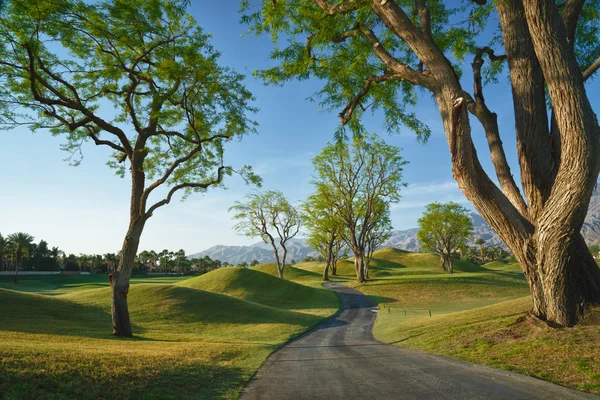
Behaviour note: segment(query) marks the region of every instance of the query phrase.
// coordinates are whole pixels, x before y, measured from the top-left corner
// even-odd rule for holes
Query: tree
[[[367,233],[366,240],[367,246],[365,256],[365,278],[369,280],[369,270],[373,252],[379,248],[391,235],[393,228],[391,218],[389,205],[382,201],[380,201],[374,205],[381,209],[377,212],[380,216],[371,230]]]
[[[279,277],[283,279],[283,276],[287,254],[286,243],[296,235],[300,228],[300,216],[296,209],[292,206],[281,192],[269,190],[264,192],[254,192],[247,195],[245,204],[238,201],[228,210],[235,213],[233,218],[239,221],[233,229],[249,237],[259,237],[266,243],[272,246],[276,262]]]
[[[421,244],[439,255],[442,261],[442,268],[447,270],[451,275],[453,272],[453,260],[455,252],[460,248],[465,246],[472,234],[473,226],[466,209],[462,206],[456,203],[451,202],[447,203],[441,203],[435,202],[426,206],[426,210],[418,221],[419,227],[419,231],[417,237]]]
[[[113,273],[115,270],[115,265],[117,264],[118,260],[116,254],[112,253],[105,253],[103,256],[104,261],[107,265],[109,268],[109,273]]]
[[[15,264],[15,271],[14,282],[16,283],[18,280],[18,274],[24,255],[26,255],[33,243],[34,237],[29,234],[21,232],[17,232],[19,233],[14,233],[8,236],[8,240],[9,244],[13,251]]]
[[[484,261],[484,249],[483,245],[486,241],[482,238],[479,238],[474,242],[479,246],[480,250],[480,257],[482,261],[483,263]]]
[[[8,239],[4,237],[0,234],[0,269],[7,269],[7,261],[6,259],[9,246],[9,244]]]
[[[59,259],[62,255],[64,258],[64,252],[57,247],[55,245],[50,251],[50,255],[53,261],[54,265],[54,267],[60,271],[60,264]]]
[[[257,259],[253,259],[250,264],[250,267],[253,267],[259,265],[259,261]]]
[[[369,0],[285,2],[260,1],[260,6],[245,0],[243,4],[244,20],[255,34],[268,33],[277,47],[272,57],[278,64],[256,74],[268,83],[279,84],[295,78],[303,80],[315,75],[324,87],[318,92],[326,108],[340,110],[340,135],[348,128],[356,134],[363,131],[361,120],[367,110],[383,112],[385,127],[392,133],[404,125],[426,140],[431,130],[409,110],[420,98],[416,89],[420,88],[432,96],[440,113],[449,147],[453,174],[464,194],[517,257],[531,289],[533,300],[532,316],[562,325],[573,326],[589,305],[600,303],[600,272],[588,251],[580,232],[600,168],[599,127],[584,86],[600,67],[598,2],[571,0],[560,2],[540,0],[473,1],[467,2],[417,0],[408,2]],[[485,82],[496,79],[511,82],[514,117],[522,193],[515,181],[506,158],[496,115],[489,107],[483,92]],[[479,123],[485,132],[499,188],[482,167],[471,136],[471,122]],[[472,96],[462,85],[474,81]],[[467,56],[472,56],[472,65],[466,65]],[[500,31],[489,34],[498,24]],[[474,79],[461,79],[468,74]]]
[[[368,235],[384,216],[385,208],[390,203],[398,202],[400,198],[400,189],[403,185],[402,178],[402,171],[405,164],[398,147],[388,145],[374,134],[353,138],[352,142],[340,141],[334,144],[330,143],[312,160],[316,175],[314,182],[318,196],[328,201],[335,210],[335,213],[345,226],[345,241],[354,253],[356,277],[359,282],[365,282],[365,252],[367,248]]]
[[[325,265],[323,271],[323,280],[328,282],[330,270],[334,274],[336,265],[340,255],[340,251],[344,244],[345,236],[345,226],[343,221],[336,212],[337,210],[334,204],[322,193],[318,192],[309,196],[307,200],[302,204],[302,220],[307,232],[307,243],[315,249],[325,260]],[[304,260],[308,261],[309,257]]]
[[[49,128],[54,135],[63,135],[68,142],[63,147],[71,153],[71,160],[77,163],[82,142],[88,141],[113,150],[109,163],[122,178],[128,173],[131,180],[129,225],[123,243],[118,267],[109,277],[111,286],[113,335],[132,336],[127,300],[129,282],[142,233],[147,221],[159,208],[169,204],[176,194],[188,195],[222,185],[224,177],[236,171],[224,163],[224,144],[255,130],[255,123],[246,116],[255,110],[250,104],[253,98],[243,85],[243,76],[218,64],[219,53],[209,44],[209,35],[205,34],[177,0],[160,0],[102,1],[91,4],[78,0],[58,0],[50,3],[38,0],[10,1],[0,19],[0,41],[5,44],[0,50],[0,89],[0,109],[4,110],[3,119],[13,125],[28,123],[34,129]],[[250,168],[245,166],[238,172],[250,182],[259,183]],[[165,198],[151,201],[161,186],[167,186]]]

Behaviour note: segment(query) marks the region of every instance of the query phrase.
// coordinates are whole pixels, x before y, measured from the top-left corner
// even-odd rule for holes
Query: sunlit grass
[[[187,280],[167,278],[171,282],[181,284],[164,284],[165,279],[149,278],[157,284],[133,284],[130,290],[129,301],[135,336],[132,340],[110,336],[110,293],[108,288],[88,289],[97,283],[93,278],[85,285],[85,277],[77,277],[78,290],[71,288],[67,294],[51,296],[0,289],[0,319],[4,322],[0,328],[0,384],[5,399],[76,398],[80,399],[117,398],[131,399],[236,398],[240,390],[271,352],[291,338],[302,333],[337,311],[339,300],[335,294],[325,290],[282,281],[257,271],[224,268],[199,278]],[[48,284],[63,290],[69,284],[52,279]],[[248,295],[239,291],[240,278],[248,288]],[[272,290],[263,295],[262,288]],[[252,289],[253,282],[261,289]],[[42,282],[48,277],[36,277]]]

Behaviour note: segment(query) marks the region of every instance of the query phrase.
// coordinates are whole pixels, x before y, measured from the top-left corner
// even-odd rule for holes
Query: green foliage
[[[246,195],[246,202],[244,203],[238,201],[228,210],[234,213],[233,219],[240,221],[233,227],[238,232],[249,237],[259,237],[266,243],[271,244],[275,244],[275,239],[278,239],[277,244],[284,243],[296,235],[300,227],[300,216],[297,211],[285,197],[282,192],[270,190],[263,192],[253,192]]]
[[[249,33],[270,35],[274,46],[271,56],[277,65],[254,73],[268,84],[280,85],[292,79],[304,80],[314,76],[323,82],[323,86],[315,95],[324,109],[347,112],[346,108],[366,86],[369,77],[381,77],[390,69],[373,53],[373,44],[356,28],[366,27],[378,35],[378,41],[397,60],[417,71],[420,67],[419,60],[405,42],[387,30],[380,19],[370,9],[370,1],[362,0],[353,1],[349,11],[328,15],[314,2],[277,1],[265,0],[257,1],[243,0],[242,5],[242,22],[249,25]],[[354,134],[365,134],[360,121],[367,111],[384,113],[383,125],[389,133],[397,133],[403,126],[416,133],[420,141],[426,141],[431,132],[427,124],[420,120],[412,110],[417,101],[417,91],[413,85],[399,79],[392,79],[371,85],[367,93],[359,99],[359,107],[355,108],[348,121],[342,121],[338,135],[345,136],[345,126]],[[469,53],[474,52],[476,37],[483,29],[491,11],[491,6],[480,7],[469,2],[447,2],[437,0],[426,2],[430,9],[432,37],[439,48],[460,64]],[[414,23],[418,24],[413,1],[402,1],[398,4],[411,16]],[[462,70],[458,66],[455,70],[459,76]]]
[[[403,186],[402,177],[403,167],[406,163],[400,154],[401,150],[397,147],[389,145],[375,135],[354,137],[350,144],[344,141],[328,144],[314,159],[315,179],[313,183],[316,190],[312,202],[318,204],[323,203],[334,212],[335,218],[333,222],[342,221],[346,229],[344,230],[345,240],[351,247],[365,249],[367,245],[367,235],[385,217],[389,204],[398,202],[400,198],[400,191]]]
[[[473,226],[466,209],[462,206],[456,203],[451,202],[447,203],[441,203],[435,202],[426,206],[426,210],[418,221],[419,227],[419,231],[417,237],[422,246],[431,250],[441,255],[449,255],[460,248],[465,246],[472,234]]]
[[[250,105],[254,97],[243,85],[243,76],[218,64],[219,53],[209,42],[210,38],[183,9],[184,2],[171,0],[115,0],[90,3],[79,0],[59,0],[51,2],[36,0],[9,1],[0,20],[0,78],[0,105],[5,125],[27,124],[34,130],[45,128],[67,140],[63,147],[70,154],[69,158],[75,165],[81,161],[80,148],[87,141],[112,148],[113,153],[108,163],[122,177],[133,164],[159,185],[175,186],[187,194],[220,184],[223,176],[234,172],[233,168],[224,165],[224,143],[254,131],[257,124],[246,117],[257,110]],[[259,182],[249,166],[238,170],[251,182]]]

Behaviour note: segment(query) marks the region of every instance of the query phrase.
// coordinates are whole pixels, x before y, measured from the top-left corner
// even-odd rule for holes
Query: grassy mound
[[[484,264],[483,267],[484,267],[491,270],[508,271],[512,271],[521,272],[520,264],[516,263],[511,263],[509,264],[498,261],[494,261]]]
[[[378,318],[374,332],[375,336],[382,341],[458,358],[471,362],[489,365],[493,367],[510,370],[557,383],[565,386],[600,394],[600,309],[595,309],[582,324],[573,328],[555,329],[540,325],[533,325],[527,322],[517,322],[532,305],[529,296],[488,306],[451,314],[410,319],[399,313],[391,314],[382,313]]]
[[[304,309],[311,310],[329,308],[339,301],[337,295],[333,292],[325,289],[309,287],[289,280],[283,280],[268,273],[261,272],[260,270],[235,267],[228,267],[215,270],[207,274],[181,282],[177,285],[220,293],[261,304],[284,309],[291,309],[299,311]],[[305,275],[291,266],[286,275],[296,277]]]
[[[337,310],[338,300],[336,294],[283,281],[255,271],[250,275],[234,271],[210,275],[203,283],[191,278],[189,285],[147,284],[132,284],[129,295],[129,308],[135,335],[132,340],[110,336],[110,292],[108,288],[72,290],[67,294],[51,296],[0,289],[0,321],[0,383],[3,399],[51,398],[106,399],[112,398],[135,399],[236,398],[241,389],[271,352],[289,339],[309,329]],[[246,281],[250,295],[244,296],[240,290],[233,290],[238,296],[199,289],[209,282],[216,291],[220,279],[234,284]],[[295,295],[285,303],[280,297],[288,288]],[[319,307],[311,310],[309,301]],[[262,296],[261,291],[273,292]],[[252,287],[254,280],[260,288]],[[311,301],[303,297],[310,294]]]
[[[322,279],[322,274],[317,272],[298,268],[294,266],[286,265],[284,272],[284,280],[287,280],[295,282],[303,282],[318,281]],[[251,269],[262,272],[273,276],[278,277],[277,268],[275,263],[266,263],[255,266]]]

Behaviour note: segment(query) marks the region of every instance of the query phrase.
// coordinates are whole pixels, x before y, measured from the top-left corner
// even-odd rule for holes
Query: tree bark
[[[127,299],[129,287],[129,281],[137,253],[141,236],[145,223],[145,219],[141,217],[131,222],[125,239],[122,248],[120,264],[116,271],[109,274],[109,280],[111,288],[111,303],[113,335],[117,336],[132,337],[132,330],[129,316]]]
[[[355,269],[357,278],[357,282],[362,283],[366,282],[365,281],[365,268],[364,270],[365,261],[364,252],[359,251],[354,253],[355,257]]]
[[[326,256],[325,262],[325,266],[323,272],[323,281],[329,281],[329,276],[328,278],[329,270],[332,258],[331,256],[331,252],[332,251],[328,250]]]

